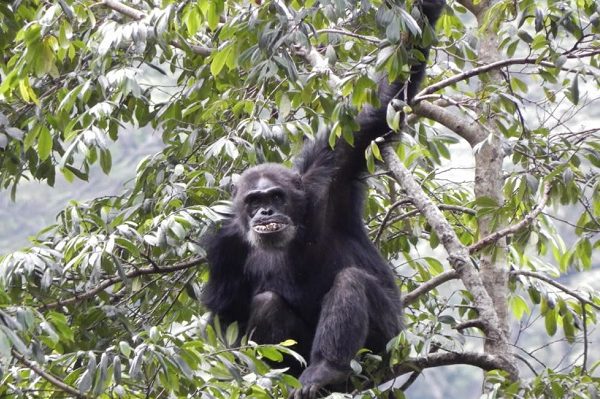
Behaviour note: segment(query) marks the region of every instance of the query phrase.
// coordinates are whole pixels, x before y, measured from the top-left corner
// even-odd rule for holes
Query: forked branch
[[[546,205],[549,197],[551,186],[548,182],[544,186],[543,195],[539,202],[532,211],[528,214],[519,222],[490,234],[474,244],[468,247],[470,253],[474,253],[493,243],[497,242],[499,239],[515,233],[532,223],[535,219],[542,211]]]
[[[491,298],[487,292],[480,277],[471,260],[468,249],[461,243],[452,227],[439,209],[427,196],[409,171],[398,158],[392,146],[389,143],[383,146],[382,153],[385,161],[397,182],[404,190],[415,206],[424,216],[432,228],[436,233],[447,252],[449,262],[473,297],[480,318],[484,323],[483,327],[487,340],[498,348],[498,353],[503,355],[502,369],[510,373],[514,378],[518,378],[518,370],[512,361],[512,352],[507,338],[503,332]],[[495,362],[493,367],[498,367],[499,363]]]

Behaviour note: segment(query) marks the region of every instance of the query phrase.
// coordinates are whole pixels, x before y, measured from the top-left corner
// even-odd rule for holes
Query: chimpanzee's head
[[[300,175],[295,171],[278,164],[261,164],[247,170],[241,175],[234,188],[233,197],[234,212],[245,233],[246,239],[252,246],[265,249],[282,249],[287,247],[296,236],[298,228],[305,214],[306,204],[306,195],[302,188]]]

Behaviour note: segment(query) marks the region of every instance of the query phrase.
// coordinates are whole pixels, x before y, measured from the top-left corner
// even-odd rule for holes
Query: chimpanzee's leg
[[[378,283],[376,278],[364,271],[357,268],[347,268],[338,273],[332,287],[323,300],[320,317],[312,347],[309,367],[299,376],[303,387],[295,391],[292,396],[296,399],[313,398],[321,387],[342,382],[347,377],[350,370],[350,362],[360,348],[364,347],[370,332],[385,335],[382,339],[385,343],[400,331],[400,325],[397,293],[392,294]]]
[[[261,344],[277,344],[288,339],[294,339],[298,344],[291,348],[308,360],[312,339],[312,335],[307,325],[294,311],[285,300],[275,293],[270,291],[266,291],[254,296],[251,302],[249,319],[247,328],[247,332],[254,341]],[[291,368],[290,373],[298,375],[301,369],[300,364],[292,359],[284,361],[286,366]]]

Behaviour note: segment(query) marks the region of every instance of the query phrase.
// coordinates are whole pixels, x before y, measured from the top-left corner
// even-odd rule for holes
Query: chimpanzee
[[[364,151],[372,140],[387,133],[386,108],[392,98],[408,101],[414,96],[423,78],[426,66],[425,62],[413,65],[410,80],[387,83],[387,79],[380,79],[378,94],[381,108],[365,107],[356,119],[361,129],[355,133],[353,146],[340,139],[333,150],[324,136],[306,144],[293,169],[270,163],[255,166],[245,171],[234,189],[232,216],[206,241],[210,276],[203,297],[204,304],[225,323],[236,321],[259,343],[278,343],[290,338],[298,342],[296,350],[310,361],[299,377],[303,387],[291,394],[295,398],[313,398],[321,387],[342,382],[349,373],[351,360],[361,347],[381,352],[389,340],[400,332],[401,299],[391,270],[368,237],[362,221],[365,186],[359,178],[365,171]],[[435,24],[445,5],[444,0],[423,0],[419,5],[431,25]],[[428,49],[421,49],[427,59]]]

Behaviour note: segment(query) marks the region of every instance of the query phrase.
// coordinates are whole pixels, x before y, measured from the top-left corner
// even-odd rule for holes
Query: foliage
[[[356,111],[376,101],[376,71],[407,79],[411,63],[423,56],[409,45],[429,45],[435,38],[431,29],[420,29],[418,7],[394,1],[245,1],[133,1],[127,6],[114,1],[25,0],[0,4],[0,186],[18,197],[18,184],[24,179],[42,180],[52,186],[57,179],[86,179],[91,167],[111,172],[112,158],[108,145],[127,130],[149,125],[162,135],[164,149],[138,163],[135,179],[123,194],[66,206],[55,224],[40,232],[30,248],[0,257],[0,396],[29,397],[97,396],[102,397],[282,397],[298,382],[266,364],[290,353],[291,342],[261,347],[238,336],[235,326],[222,331],[207,325],[198,298],[207,277],[201,238],[227,211],[228,188],[237,174],[249,165],[265,161],[288,163],[307,136],[326,131],[351,141]],[[444,213],[464,245],[474,245],[483,238],[479,221],[488,217],[494,231],[533,218],[508,234],[506,262],[512,268],[509,303],[514,318],[526,326],[538,316],[549,337],[564,337],[568,343],[588,342],[588,331],[596,323],[600,300],[597,291],[577,292],[552,283],[559,275],[590,270],[599,261],[593,255],[600,245],[600,143],[594,104],[600,80],[600,13],[594,0],[536,2],[524,0],[489,3],[451,2],[440,21],[426,85],[441,84],[421,99],[452,110],[454,117],[498,131],[473,148],[476,154],[487,143],[505,152],[502,200],[475,194],[471,175],[448,177],[467,152],[456,146],[460,136],[428,119],[408,117],[409,125],[398,137],[397,154]],[[441,239],[401,192],[395,180],[383,173],[379,145],[374,143],[364,156],[376,179],[370,179],[365,218],[383,253],[398,270],[403,291],[410,292],[450,270],[447,262],[429,250],[438,248]],[[476,329],[456,329],[464,322],[478,319],[471,293],[462,289],[442,294],[434,289],[415,299],[406,310],[407,331],[390,344],[391,355],[383,359],[364,353],[353,367],[365,398],[378,395],[390,367],[438,351],[461,352]],[[499,371],[489,372],[487,397],[591,397],[600,385],[586,344],[579,359],[564,371],[524,360],[538,374],[515,382]],[[487,69],[468,77],[463,73],[490,62],[480,59],[478,43],[489,30],[495,33],[504,64],[500,81]],[[473,254],[473,261],[499,251],[493,245]],[[316,49],[324,61],[318,65],[308,62],[308,50]],[[486,7],[479,26],[471,11]],[[387,116],[392,128],[400,119],[392,111]],[[549,206],[536,212],[536,206],[545,200]],[[565,245],[565,234],[577,237]]]

